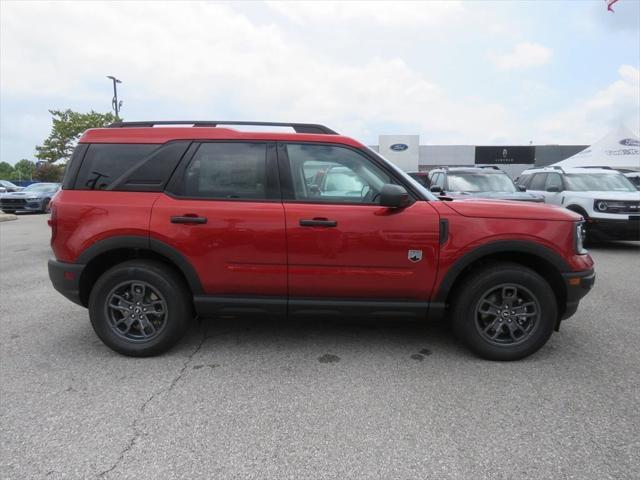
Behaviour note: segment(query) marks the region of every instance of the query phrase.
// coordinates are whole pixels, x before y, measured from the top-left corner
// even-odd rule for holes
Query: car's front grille
[[[20,205],[25,205],[26,201],[24,199],[4,198],[0,200],[0,204],[3,205],[13,206]]]
[[[619,209],[618,212],[621,213],[629,213],[631,214],[640,213],[640,202],[634,201],[626,201],[622,202],[619,202],[625,205]]]

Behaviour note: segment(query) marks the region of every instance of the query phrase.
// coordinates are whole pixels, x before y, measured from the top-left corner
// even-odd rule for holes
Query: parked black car
[[[512,179],[503,171],[496,167],[443,167],[431,171],[429,175],[431,191],[440,195],[453,196],[464,196],[495,199],[537,202],[544,202],[544,197],[526,192],[520,187],[516,186]]]
[[[58,183],[34,183],[17,192],[6,193],[0,195],[0,209],[6,213],[13,213],[19,210],[26,211],[47,212],[49,209],[49,204],[52,198],[60,189],[61,185]]]

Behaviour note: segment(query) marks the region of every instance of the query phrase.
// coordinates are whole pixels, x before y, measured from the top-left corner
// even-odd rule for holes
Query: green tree
[[[9,179],[12,175],[14,170],[13,166],[6,162],[0,162],[0,179]]]
[[[44,182],[61,182],[63,177],[65,167],[60,165],[54,165],[50,163],[42,163],[36,169],[33,174],[33,180]]]
[[[26,159],[22,159],[15,164],[13,168],[13,172],[11,176],[10,180],[15,180],[19,181],[24,180],[31,180],[34,172],[36,169],[36,164],[31,161]]]
[[[98,128],[106,126],[115,121],[115,116],[110,113],[100,113],[93,110],[88,113],[81,113],[68,110],[49,110],[52,116],[52,127],[51,132],[41,145],[36,147],[36,157],[41,160],[51,163],[61,159],[69,160],[76,142],[82,133],[89,128]]]

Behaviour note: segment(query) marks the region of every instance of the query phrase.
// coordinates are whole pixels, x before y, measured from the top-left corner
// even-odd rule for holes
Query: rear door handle
[[[299,221],[299,225],[305,227],[323,227],[327,228],[332,227],[337,227],[337,221],[333,220],[329,220],[325,218],[315,218],[310,220],[302,219]]]
[[[207,218],[205,217],[194,216],[188,215],[183,216],[171,216],[171,223],[178,224],[207,224]]]

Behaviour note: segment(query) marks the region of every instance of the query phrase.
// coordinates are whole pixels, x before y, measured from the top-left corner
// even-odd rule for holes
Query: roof
[[[632,132],[622,125],[584,150],[562,161],[552,164],[563,167],[606,166],[614,168],[640,168],[640,141],[637,135]]]
[[[115,124],[110,128],[104,128],[90,129],[84,132],[79,141],[81,143],[132,143],[160,144],[175,140],[244,140],[328,143],[347,145],[362,149],[364,145],[351,138],[333,133],[308,133],[253,131],[242,131],[232,128],[209,125],[205,127],[203,122],[194,122],[180,126],[175,125],[185,122],[165,122],[169,126],[153,127],[153,122],[132,122],[128,125]],[[282,124],[261,124],[256,125],[277,126]],[[233,125],[249,124],[245,122],[238,122]],[[164,122],[155,122],[156,126]],[[290,124],[298,126],[306,124]],[[327,128],[326,132],[333,132]]]
[[[455,173],[474,173],[497,174],[505,174],[507,173],[498,168],[488,167],[447,167],[445,168],[436,168],[430,171],[432,172],[439,171],[443,171]]]
[[[544,172],[569,173],[591,173],[610,174],[614,174],[621,173],[614,169],[609,168],[573,167],[555,167],[552,166],[548,167],[544,167],[528,169],[522,172],[522,174],[526,174]]]

